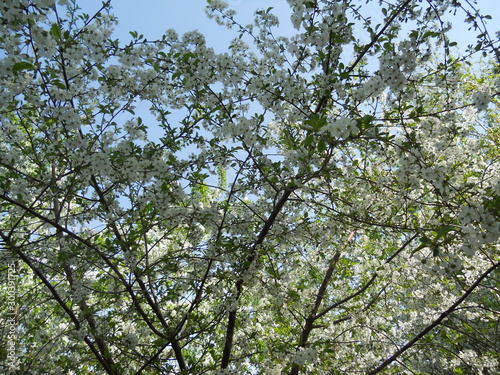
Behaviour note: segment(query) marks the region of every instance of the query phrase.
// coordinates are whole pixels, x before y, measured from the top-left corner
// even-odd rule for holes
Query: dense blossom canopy
[[[289,0],[294,35],[282,35],[272,8],[257,10],[253,24],[241,24],[236,13],[220,0],[207,0],[207,15],[235,37],[224,53],[217,53],[196,30],[180,36],[171,29],[156,41],[132,31],[129,40],[116,40],[112,32],[115,21],[109,1],[90,11],[78,0],[3,0],[0,8],[0,207],[2,338],[0,372],[18,374],[493,374],[500,372],[499,316],[500,206],[499,53],[497,39],[487,28],[488,19],[468,0]],[[477,41],[467,47],[450,38],[451,22],[464,23]]]

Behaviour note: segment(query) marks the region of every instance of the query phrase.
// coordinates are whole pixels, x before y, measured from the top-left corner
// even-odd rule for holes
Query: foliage
[[[485,27],[487,19],[468,3],[449,0],[331,1],[289,0],[295,35],[282,35],[272,8],[256,11],[254,24],[241,25],[234,12],[219,0],[208,1],[207,14],[236,35],[226,53],[216,53],[198,31],[179,36],[171,29],[157,41],[132,32],[127,43],[114,39],[110,0],[88,15],[73,0],[7,0],[0,5],[0,81],[0,235],[3,243],[0,301],[10,307],[15,284],[16,307],[2,315],[2,342],[15,343],[15,355],[5,347],[0,351],[2,372],[18,374],[301,374],[491,374],[499,372],[500,165],[498,114],[498,46]],[[466,49],[450,39],[448,17],[462,22],[465,17],[478,41]],[[150,108],[147,116],[136,108]]]

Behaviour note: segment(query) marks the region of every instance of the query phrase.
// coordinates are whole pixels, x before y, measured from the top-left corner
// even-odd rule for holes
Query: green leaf
[[[317,145],[318,152],[321,153],[325,151],[326,149],[326,144],[323,139],[320,139]]]
[[[421,243],[416,249],[412,251],[412,255],[424,248],[429,247],[433,244],[432,243],[431,239],[426,236],[423,236],[419,238],[420,243]]]
[[[372,121],[373,121],[375,117],[371,115],[365,115],[361,120],[361,128],[363,129],[367,129],[371,127]]]
[[[427,245],[433,242],[431,240],[430,238],[426,236],[422,236],[420,239],[420,241],[422,244],[426,244]]]
[[[25,70],[35,70],[35,66],[32,64],[28,62],[18,62],[13,65],[12,70],[15,72],[19,72]]]
[[[439,239],[445,236],[451,231],[456,229],[455,227],[451,226],[447,226],[438,231],[436,235],[436,239]]]
[[[303,144],[303,146],[307,147],[307,146],[311,145],[314,139],[313,135],[311,134],[310,134],[304,139]]]
[[[53,79],[51,82],[51,84],[61,89],[66,89],[66,87],[61,81],[57,79]]]
[[[428,31],[426,32],[425,32],[422,38],[422,39],[426,39],[430,37],[435,37],[440,36],[440,33],[439,33],[432,31]]]
[[[325,118],[318,114],[313,114],[310,118],[304,121],[305,124],[310,125],[313,129],[317,131],[318,130],[326,124],[326,118]]]
[[[56,39],[60,40],[62,35],[60,26],[57,24],[53,24],[51,27],[50,32],[55,38]]]

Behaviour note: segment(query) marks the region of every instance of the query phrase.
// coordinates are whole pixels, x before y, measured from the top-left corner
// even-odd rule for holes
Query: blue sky
[[[235,35],[208,18],[205,12],[206,0],[144,0],[140,1],[134,0],[118,0],[112,2],[114,11],[120,22],[116,30],[116,36],[126,35],[131,30],[135,30],[141,33],[146,37],[153,40],[161,36],[164,31],[171,28],[176,30],[179,34],[197,29],[205,35],[209,45],[222,50]],[[290,8],[285,0],[228,0],[228,5],[237,11],[238,17],[242,24],[249,24],[253,19],[253,15],[256,9],[273,7],[276,15],[282,15],[289,20]],[[292,30],[289,22],[287,29]]]

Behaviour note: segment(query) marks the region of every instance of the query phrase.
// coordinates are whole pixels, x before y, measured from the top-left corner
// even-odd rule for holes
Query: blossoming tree
[[[254,24],[240,25],[237,15],[218,0],[208,1],[207,14],[236,36],[225,53],[215,53],[197,31],[179,37],[172,29],[155,41],[131,31],[131,41],[114,40],[110,0],[92,13],[82,11],[77,0],[4,0],[0,6],[0,80],[0,224],[2,271],[1,300],[15,308],[2,311],[2,342],[12,343],[0,350],[2,373],[28,374],[491,374],[499,372],[500,164],[498,117],[498,44],[486,27],[487,20],[468,1],[444,0],[362,0],[289,0],[295,35],[282,36],[272,8],[256,11]],[[477,42],[463,47],[449,37],[449,18],[461,23],[466,20]],[[149,108],[151,116],[135,109]]]

